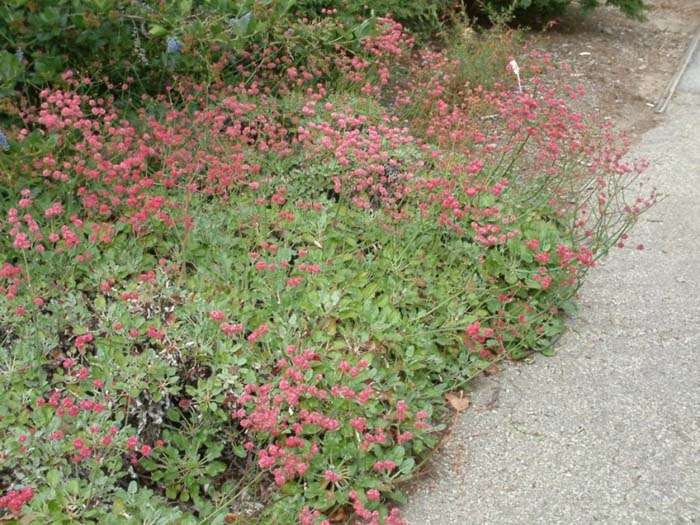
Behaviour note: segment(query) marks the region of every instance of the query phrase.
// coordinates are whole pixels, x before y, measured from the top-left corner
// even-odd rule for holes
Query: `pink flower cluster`
[[[7,492],[4,496],[0,497],[0,509],[6,508],[15,514],[19,514],[23,506],[34,498],[34,489],[31,487],[26,487],[19,490],[14,490]]]

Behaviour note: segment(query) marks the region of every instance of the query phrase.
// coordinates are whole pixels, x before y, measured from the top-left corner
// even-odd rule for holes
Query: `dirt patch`
[[[586,110],[614,120],[621,129],[627,130],[633,139],[657,124],[661,117],[653,110],[676,71],[691,39],[700,22],[700,0],[650,0],[653,9],[645,22],[631,21],[614,8],[601,8],[585,18],[576,12],[558,21],[554,27],[542,33],[531,33],[526,36],[529,46],[551,52],[557,64],[570,66],[568,83],[582,83],[590,94],[582,100]]]

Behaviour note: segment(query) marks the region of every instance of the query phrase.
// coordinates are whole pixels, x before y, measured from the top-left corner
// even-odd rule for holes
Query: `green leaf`
[[[149,34],[156,36],[163,36],[167,34],[168,33],[167,29],[160,25],[156,24],[156,25],[152,26],[150,30],[149,29]]]
[[[186,16],[190,14],[192,7],[192,0],[180,0],[178,4],[178,6],[179,12],[181,16]]]
[[[93,3],[99,12],[106,13],[113,8],[113,1],[111,0],[93,0]]]
[[[0,84],[13,83],[18,76],[19,76],[23,69],[16,56],[6,51],[2,51],[0,54]]]
[[[377,22],[376,18],[372,17],[364,21],[359,25],[353,29],[353,33],[356,39],[360,40],[366,37],[371,34],[374,30],[376,26]]]
[[[508,284],[512,285],[518,282],[518,278],[517,277],[514,273],[510,272],[507,272],[505,276],[505,280]]]
[[[556,351],[553,345],[552,345],[548,343],[547,346],[543,347],[540,351],[541,354],[545,356],[550,357],[556,355]]]
[[[38,80],[43,82],[54,81],[58,79],[60,74],[63,70],[63,63],[60,57],[54,56],[42,56],[35,60],[34,67]]]
[[[95,308],[98,310],[102,311],[106,309],[106,300],[103,295],[97,295],[95,299]]]
[[[396,491],[392,491],[387,494],[390,499],[397,502],[402,504],[406,504],[408,501],[405,494],[399,491],[395,490]]]
[[[167,498],[170,499],[174,499],[176,498],[178,493],[178,489],[173,485],[166,487],[166,489],[165,493]]]
[[[252,12],[248,12],[239,17],[234,17],[229,20],[229,24],[232,29],[237,35],[242,36],[246,35],[248,31],[250,24],[252,20]]]
[[[121,516],[127,511],[126,506],[123,500],[119,499],[115,499],[112,506],[112,514],[116,515]]]
[[[57,487],[61,482],[61,476],[59,471],[55,469],[51,469],[45,474],[47,484],[52,487]]]
[[[80,491],[79,481],[75,478],[67,480],[64,484],[64,491],[70,494],[77,496]]]
[[[401,464],[399,470],[401,473],[406,474],[410,473],[414,468],[415,466],[415,460],[411,457],[409,457],[404,460]]]

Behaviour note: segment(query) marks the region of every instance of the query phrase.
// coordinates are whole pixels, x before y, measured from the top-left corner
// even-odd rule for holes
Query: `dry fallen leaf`
[[[455,393],[446,393],[445,397],[450,406],[457,412],[462,412],[466,410],[470,406],[470,402],[469,398],[465,397],[463,392],[460,392],[459,396]]]
[[[329,517],[330,521],[334,523],[341,522],[347,519],[347,514],[344,508],[340,507],[334,514]]]
[[[496,374],[499,370],[498,366],[494,364],[492,364],[487,368],[483,370],[484,375],[489,376]]]

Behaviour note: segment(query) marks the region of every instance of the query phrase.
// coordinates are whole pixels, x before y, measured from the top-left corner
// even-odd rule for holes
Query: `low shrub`
[[[444,0],[418,0],[410,2],[406,2],[399,0],[378,0],[370,3],[361,1],[325,0],[298,0],[295,6],[304,16],[315,18],[324,14],[331,10],[344,17],[348,24],[378,16],[383,17],[388,16],[400,23],[414,34],[427,39],[442,31],[445,22],[450,20],[451,15],[459,12],[459,2]]]
[[[527,24],[543,24],[554,18],[562,15],[573,5],[580,5],[584,12],[589,12],[603,5],[612,6],[619,9],[626,15],[632,18],[643,19],[650,6],[642,0],[579,0],[578,4],[570,0],[464,0],[465,9],[468,16],[482,23],[512,21]]]
[[[254,77],[260,82],[268,79],[274,84],[278,73],[292,66],[309,70],[315,75],[332,74],[333,65],[324,61],[340,48],[357,55],[362,55],[361,40],[372,32],[377,18],[357,19],[337,15],[324,8],[307,20],[293,1],[287,0],[242,3],[219,0],[211,2],[115,2],[111,0],[52,0],[39,4],[23,1],[5,2],[0,8],[0,31],[7,37],[0,53],[0,97],[15,95],[18,90],[26,96],[35,95],[40,88],[58,83],[63,72],[70,69],[80,76],[89,74],[95,85],[130,85],[131,92],[159,93],[179,74],[196,80],[210,82],[223,78],[230,82],[249,81]]]
[[[416,34],[426,38],[438,31],[450,7],[447,2],[399,2],[388,0],[373,3],[370,9],[365,2],[319,2],[315,0],[281,0],[234,2],[229,0],[160,2],[155,0],[122,2],[111,0],[50,0],[39,3],[20,0],[11,0],[0,5],[0,31],[5,37],[0,53],[0,97],[35,96],[39,89],[58,83],[63,72],[71,68],[77,75],[90,75],[94,85],[130,85],[131,92],[159,93],[179,74],[196,80],[210,82],[223,78],[229,82],[250,81],[254,76],[259,83],[267,79],[272,86],[290,65],[328,80],[340,73],[326,59],[342,48],[348,53],[365,58],[360,41],[374,32],[377,19],[390,13],[398,20],[414,29]]]

